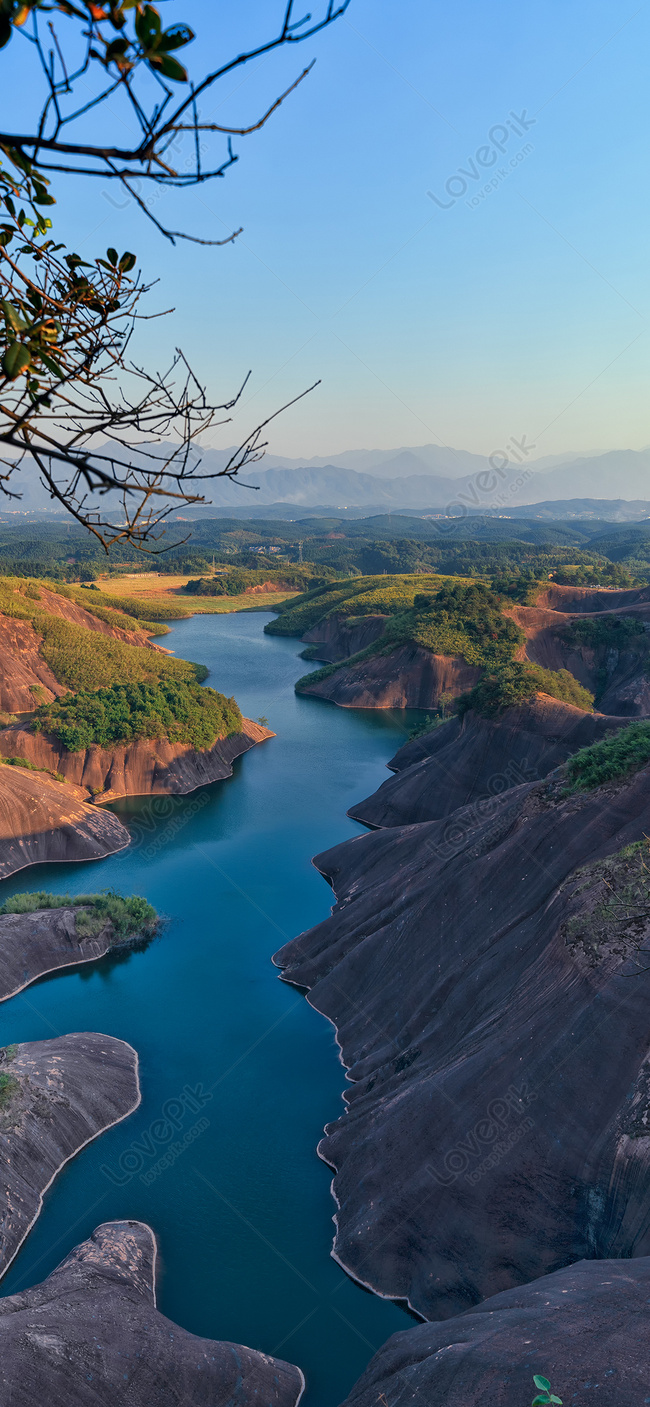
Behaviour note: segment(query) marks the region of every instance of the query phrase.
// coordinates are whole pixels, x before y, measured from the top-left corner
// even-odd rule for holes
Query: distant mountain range
[[[286,504],[296,510],[320,509],[418,510],[455,516],[479,512],[506,516],[521,507],[576,500],[639,501],[638,514],[650,514],[650,449],[610,451],[602,454],[553,456],[542,459],[504,462],[504,456],[494,454],[490,459],[450,447],[426,446],[382,451],[349,451],[330,460],[288,461],[269,456],[241,474],[241,482],[218,478],[204,485],[211,502],[201,511],[214,517],[214,509],[257,511],[263,506]],[[6,504],[6,509],[56,511],[35,471],[22,470],[19,478],[24,497],[20,503]],[[207,449],[201,452],[201,473],[223,470],[234,451]],[[161,445],[156,451],[164,455],[166,447]],[[137,461],[138,450],[134,448],[132,460]]]

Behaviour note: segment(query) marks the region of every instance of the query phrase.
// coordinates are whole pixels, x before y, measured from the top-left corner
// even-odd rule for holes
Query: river
[[[139,1052],[143,1101],[136,1113],[87,1148],[63,1170],[46,1196],[43,1213],[1,1285],[5,1295],[41,1281],[100,1222],[118,1218],[143,1219],[155,1229],[160,1247],[159,1309],[194,1334],[244,1343],[298,1364],[307,1376],[307,1407],[336,1407],[385,1338],[414,1324],[407,1312],[354,1284],[330,1257],[334,1205],[329,1189],[331,1173],[314,1152],[324,1124],[340,1115],[344,1079],[332,1028],[294,989],[281,982],[269,958],[284,942],[328,915],[332,892],[310,863],[311,855],[364,830],[344,813],[386,778],[385,763],[404,739],[407,714],[348,710],[294,694],[295,679],[313,667],[299,660],[299,641],[263,635],[266,612],[193,617],[176,625],[164,642],[180,656],[208,664],[210,685],[237,699],[247,717],[265,716],[277,735],[235,763],[234,777],[183,798],[127,798],[112,807],[133,833],[132,847],[101,862],[33,867],[0,886],[0,902],[16,891],[90,892],[107,887],[143,895],[167,918],[161,935],[146,949],[42,979],[0,1008],[0,1045],[90,1029],[124,1038]],[[164,1106],[177,1125],[173,1161],[159,1165],[169,1146],[155,1142]]]

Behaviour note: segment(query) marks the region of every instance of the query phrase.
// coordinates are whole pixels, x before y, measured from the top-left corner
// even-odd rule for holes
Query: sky
[[[157,218],[204,238],[222,238],[243,224],[244,234],[224,249],[166,242],[110,182],[57,179],[56,232],[87,258],[111,245],[136,251],[147,278],[160,280],[148,296],[152,310],[174,307],[169,318],[142,325],[137,348],[141,358],[162,365],[180,344],[215,400],[230,398],[250,368],[252,375],[232,423],[209,433],[210,444],[231,444],[318,379],[322,385],[272,423],[270,451],[305,458],[351,449],[440,443],[488,455],[522,436],[535,455],[641,447],[649,444],[647,90],[650,6],[604,0],[502,0],[499,6],[464,0],[452,6],[439,0],[353,0],[345,16],[318,37],[247,67],[210,95],[203,112],[214,121],[250,122],[315,57],[315,69],[258,134],[234,141],[240,159],[224,178],[187,193],[151,193]],[[241,0],[231,7],[200,0],[165,0],[164,21],[188,20],[198,37],[183,55],[194,75],[275,30],[284,8],[280,0]],[[14,38],[3,106],[17,124],[27,116],[35,88],[26,44]],[[121,141],[129,140],[124,114],[110,114]]]

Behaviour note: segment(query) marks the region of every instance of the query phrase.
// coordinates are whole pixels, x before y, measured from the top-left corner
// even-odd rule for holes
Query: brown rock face
[[[472,688],[479,678],[482,671],[465,663],[460,657],[438,656],[415,644],[404,644],[386,654],[376,655],[351,666],[342,665],[332,676],[311,685],[305,681],[299,693],[326,699],[343,707],[370,708],[429,708],[437,705],[443,692],[457,695]]]
[[[589,713],[539,693],[528,703],[508,710],[494,720],[470,712],[461,720],[455,716],[431,732],[403,746],[388,765],[397,775],[384,783],[373,795],[349,809],[349,816],[374,827],[389,827],[450,817],[450,832],[454,829],[453,814],[459,807],[476,807],[476,820],[488,817],[501,793],[522,783],[540,780],[578,749],[593,744],[615,728],[626,725],[630,720]]]
[[[181,1407],[296,1407],[305,1383],[299,1368],[241,1346],[196,1337],[158,1313],[155,1298],[156,1243],[151,1229],[141,1222],[125,1221],[101,1224],[89,1240],[76,1247],[42,1284],[0,1301],[1,1376],[5,1401],[13,1407],[32,1407],[41,1402],[53,1407]]]
[[[502,1407],[522,1407],[534,1395],[533,1373],[549,1378],[555,1394],[574,1407],[590,1407],[595,1400],[617,1407],[639,1407],[648,1396],[650,1257],[633,1260],[582,1261],[519,1289],[506,1291],[450,1321],[423,1325],[391,1337],[374,1358],[346,1401],[345,1407],[395,1407],[406,1402],[442,1404],[446,1407],[473,1407],[490,1402]]]
[[[0,731],[0,755],[19,756],[53,772],[59,772],[88,795],[92,789],[101,793],[101,801],[109,801],[123,795],[186,794],[203,785],[232,776],[232,762],[256,744],[274,736],[272,731],[244,718],[241,732],[216,742],[210,750],[196,751],[184,744],[158,740],[141,739],[110,749],[102,749],[95,745],[75,753],[68,752],[58,740],[41,733],[33,733],[18,722]]]
[[[452,838],[446,819],[363,835],[316,858],[339,899],[331,918],[287,945],[276,957],[286,979],[309,990],[309,1002],[334,1023],[351,1082],[345,1115],[327,1128],[320,1155],[336,1170],[333,1188],[338,1204],[335,1255],[355,1277],[388,1297],[404,1297],[425,1317],[446,1319],[493,1295],[583,1258],[650,1255],[650,960],[650,905],[630,915],[606,879],[594,891],[600,907],[612,904],[614,943],[587,952],[596,923],[588,905],[596,876],[582,893],[576,869],[615,854],[650,833],[650,766],[634,776],[585,795],[563,798],[557,780],[515,787],[497,799],[488,820],[468,806],[455,812]]]
[[[379,614],[365,616],[348,623],[347,619],[339,615],[329,616],[303,635],[302,640],[314,646],[318,646],[318,651],[314,650],[312,657],[330,663],[344,660],[373,643],[383,635],[388,616]]]
[[[80,907],[39,910],[34,912],[0,915],[0,1001],[4,1001],[44,974],[70,966],[97,960],[102,957],[116,945],[113,927],[108,921],[100,933],[94,936],[78,935],[76,921],[80,911]]]
[[[137,1054],[129,1044],[111,1037],[87,1032],[6,1048],[2,1053],[1,1071],[9,1080],[0,1097],[0,1274],[4,1274],[41,1210],[43,1195],[63,1165],[87,1143],[132,1112],[141,1101]]]
[[[0,766],[0,879],[32,864],[64,861],[99,859],[122,849],[129,844],[129,833],[116,816],[87,804],[86,793],[73,786],[57,782],[45,774],[27,771],[16,767]]]

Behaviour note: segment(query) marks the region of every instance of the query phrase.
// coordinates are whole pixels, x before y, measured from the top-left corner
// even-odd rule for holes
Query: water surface
[[[113,807],[134,835],[131,848],[99,863],[31,867],[0,886],[0,900],[17,891],[87,892],[109,886],[142,894],[169,918],[162,936],[145,950],[43,979],[0,1008],[0,1045],[85,1030],[103,1031],[129,1041],[139,1052],[143,1100],[135,1114],[87,1148],[60,1174],[24,1247],[2,1283],[2,1294],[13,1293],[41,1280],[103,1220],[140,1218],[155,1228],[160,1248],[159,1308],[193,1333],[242,1343],[300,1364],[307,1377],[309,1407],[336,1407],[387,1335],[414,1322],[402,1309],[355,1286],[331,1258],[332,1220],[331,1173],[314,1152],[325,1122],[339,1116],[344,1079],[331,1026],[292,988],[281,982],[269,958],[284,942],[328,915],[332,892],[310,863],[312,855],[363,830],[345,810],[386,778],[385,763],[404,739],[406,714],[347,710],[294,694],[294,680],[311,667],[298,658],[301,642],[263,635],[266,612],[194,617],[178,624],[164,642],[182,656],[208,664],[211,685],[236,698],[249,717],[266,716],[277,735],[236,762],[234,777],[183,798],[125,799]],[[169,1167],[159,1165],[170,1144],[157,1142],[165,1114],[176,1123]]]

